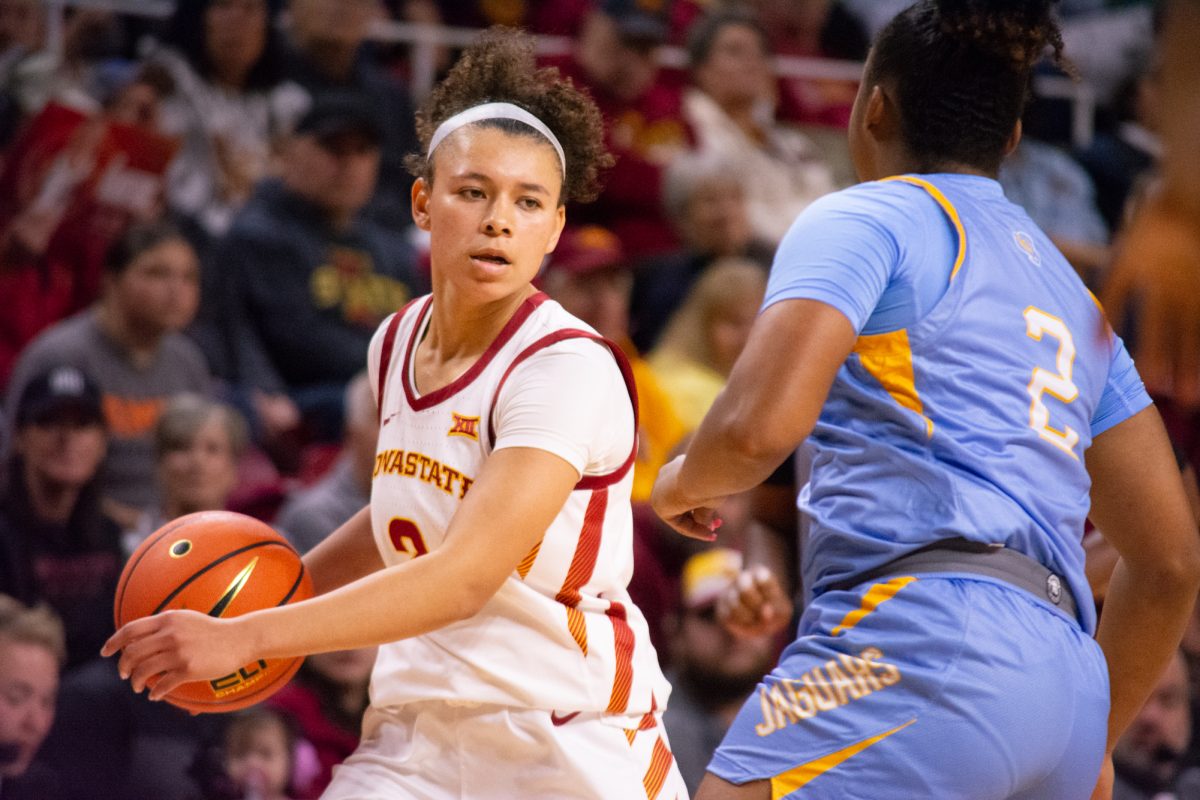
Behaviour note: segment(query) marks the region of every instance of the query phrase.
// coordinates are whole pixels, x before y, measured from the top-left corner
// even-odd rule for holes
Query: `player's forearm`
[[[380,645],[432,631],[475,614],[497,587],[488,592],[483,590],[450,561],[446,552],[435,552],[411,561],[379,570],[363,578],[302,603],[270,609],[235,619],[250,653],[263,658],[281,658]]]
[[[1142,707],[1178,646],[1195,603],[1200,584],[1194,569],[1167,564],[1135,568],[1123,560],[1118,562],[1111,579],[1097,636],[1108,663],[1111,701],[1108,737],[1109,750]]]
[[[765,423],[757,424],[753,421],[758,415],[729,390],[719,395],[697,431],[687,450],[687,457],[680,471],[679,488],[689,497],[699,501],[724,497],[751,489],[763,483],[794,450],[795,444],[791,439],[775,438],[763,434]],[[799,434],[801,442],[808,434],[815,420],[815,413],[813,419]]]

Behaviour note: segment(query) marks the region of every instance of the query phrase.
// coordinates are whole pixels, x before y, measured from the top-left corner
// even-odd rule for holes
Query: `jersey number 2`
[[[412,520],[397,517],[390,520],[388,527],[389,538],[397,552],[407,553],[412,559],[428,553],[426,544],[418,527]]]
[[[1027,390],[1031,399],[1029,416],[1031,428],[1042,438],[1078,460],[1074,449],[1079,440],[1079,433],[1067,425],[1061,431],[1050,424],[1050,412],[1044,400],[1046,394],[1064,403],[1070,403],[1078,397],[1078,388],[1072,380],[1072,371],[1076,350],[1071,333],[1062,320],[1040,309],[1030,306],[1024,312],[1027,336],[1040,342],[1046,334],[1057,340],[1058,346],[1054,372],[1035,366]]]

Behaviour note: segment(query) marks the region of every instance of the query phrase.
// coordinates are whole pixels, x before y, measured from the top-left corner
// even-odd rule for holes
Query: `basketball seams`
[[[209,563],[195,572],[180,584],[152,611],[150,615],[160,613],[164,608],[168,604],[185,589],[203,575],[234,557],[255,549],[274,545],[283,547],[294,552],[290,545],[283,541],[273,540],[263,540],[245,546],[225,554]]]
[[[294,583],[282,600],[278,603],[276,607],[286,605],[291,599],[302,584],[306,575],[306,569],[302,561],[300,563],[300,570]]]
[[[123,570],[115,598],[115,624],[118,629],[127,622],[123,619],[124,597],[129,582],[135,572],[137,567],[159,541],[177,529],[188,524],[187,517],[178,519],[174,523],[164,526],[145,541],[138,547],[130,561]]]

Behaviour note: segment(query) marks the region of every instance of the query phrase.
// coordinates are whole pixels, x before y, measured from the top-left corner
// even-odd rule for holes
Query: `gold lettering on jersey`
[[[759,699],[763,721],[754,728],[760,737],[769,735],[790,725],[843,706],[898,683],[901,678],[900,670],[893,664],[882,661],[884,655],[878,648],[868,647],[857,656],[843,654],[811,669],[796,678],[781,679],[759,687]]]
[[[395,475],[414,478],[436,487],[449,495],[456,495],[459,499],[463,499],[475,480],[456,469],[422,453],[391,449],[376,454],[372,478],[384,475]]]
[[[450,436],[463,436],[478,441],[479,438],[478,429],[480,418],[479,416],[470,417],[459,414],[456,412],[452,412],[452,425],[447,435]]]

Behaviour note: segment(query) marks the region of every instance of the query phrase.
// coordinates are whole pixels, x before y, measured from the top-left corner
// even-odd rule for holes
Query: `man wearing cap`
[[[226,351],[214,359],[231,382],[252,391],[255,409],[268,435],[294,427],[300,414],[332,438],[341,430],[341,397],[343,388],[360,367],[376,325],[425,287],[414,249],[402,235],[366,219],[362,213],[374,189],[380,166],[380,123],[374,108],[355,94],[320,95],[283,147],[280,178],[263,180],[213,253],[207,296],[209,316],[220,333]]]
[[[96,476],[105,454],[107,438],[99,388],[80,370],[72,366],[58,366],[35,376],[24,389],[15,408],[15,436],[6,467],[6,480],[0,498],[0,591],[28,604],[45,602],[62,617],[66,631],[68,668],[96,658],[100,647],[112,629],[111,604],[121,565],[118,527],[101,513]]]
[[[285,72],[312,97],[338,92],[354,95],[378,111],[380,118],[381,177],[365,212],[378,222],[396,227],[407,227],[412,223],[409,196],[413,180],[404,165],[405,156],[419,149],[414,127],[414,109],[408,93],[395,77],[384,72],[375,61],[366,38],[373,20],[383,12],[380,0],[290,0],[288,7],[288,26],[286,31]]]

